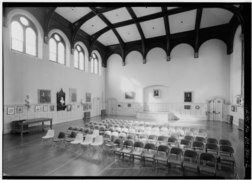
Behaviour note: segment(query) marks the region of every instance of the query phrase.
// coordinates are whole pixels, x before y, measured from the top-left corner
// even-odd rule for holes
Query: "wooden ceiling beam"
[[[200,26],[202,15],[202,10],[203,10],[202,8],[198,8],[197,10],[195,24],[195,37],[194,50],[195,52],[194,57],[197,58],[198,58],[199,41],[199,32]]]
[[[124,46],[124,41],[122,39],[120,35],[110,22],[104,15],[100,13],[99,15],[98,12],[96,8],[91,8],[93,7],[89,8],[102,19],[100,20],[104,20],[102,21],[113,31],[119,42],[121,47],[121,54],[123,61],[123,65],[125,65],[125,55],[124,48],[125,44]],[[91,48],[93,44],[94,44],[95,40],[91,43]]]
[[[146,48],[145,37],[142,29],[139,22],[136,21],[137,17],[135,13],[131,7],[126,7],[126,8],[131,16],[133,20],[134,20],[138,30],[141,37],[142,52],[143,56],[143,62],[145,65],[146,61]]]
[[[119,22],[112,25],[114,26],[112,27],[117,28],[133,24],[138,23],[140,24],[142,22],[151,20],[159,18],[166,16],[171,15],[178,13],[180,13],[192,10],[197,8],[188,7],[190,8],[183,7],[181,8],[179,8],[168,10],[165,14],[162,12],[157,13],[141,17],[135,19],[128,20],[121,22]],[[95,40],[99,38],[102,34],[110,30],[110,28],[106,27],[101,30],[95,33],[92,37],[93,40]]]
[[[166,16],[167,12],[167,8],[166,7],[162,7],[162,10],[165,27],[166,33],[166,47],[167,61],[170,61],[170,32],[169,19],[167,15]]]

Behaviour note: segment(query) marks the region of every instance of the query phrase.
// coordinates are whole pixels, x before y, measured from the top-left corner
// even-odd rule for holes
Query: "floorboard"
[[[22,141],[19,134],[9,134],[3,135],[3,173],[7,176],[18,176],[22,177],[29,176],[62,177],[97,176],[105,177],[110,176],[136,176],[134,177],[175,176],[189,178],[201,175],[193,171],[182,171],[181,168],[173,167],[163,167],[156,169],[152,168],[151,164],[143,166],[143,164],[138,160],[130,161],[126,158],[123,160],[119,158],[105,154],[94,153],[92,157],[89,156],[85,153],[77,153],[75,149],[70,149],[69,147],[59,146],[55,147],[49,144],[42,143],[41,138],[47,132],[32,132],[25,134]],[[208,137],[229,139],[232,143],[235,151],[235,158],[237,166],[238,178],[243,178],[245,174],[244,169],[244,133],[235,126],[220,122],[202,121],[186,122],[188,121],[175,121],[168,125],[173,126],[200,127],[206,129],[208,133]],[[65,131],[70,126],[84,127],[84,120],[77,120],[70,122],[57,124],[53,125],[56,134],[61,131]],[[228,178],[233,178],[229,171],[217,171],[217,176]],[[135,119],[135,117],[113,116],[109,116],[110,118],[127,119]],[[93,121],[101,121],[101,117],[95,117],[90,120]]]

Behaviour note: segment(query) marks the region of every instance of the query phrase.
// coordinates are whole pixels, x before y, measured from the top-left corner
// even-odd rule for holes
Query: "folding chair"
[[[200,173],[206,173],[214,175],[216,175],[216,159],[214,155],[209,153],[201,153],[200,156],[199,165],[199,169]]]
[[[159,147],[158,145],[157,153],[154,157],[155,162],[156,166],[154,167],[158,168],[158,164],[161,162],[165,164],[166,165],[168,165],[168,150],[169,150],[168,146],[164,145],[160,145]]]
[[[169,153],[168,160],[168,164],[173,165],[171,164],[182,167],[182,155],[183,153],[181,148],[176,147],[172,147]]]
[[[192,150],[188,150],[190,149],[186,150],[185,151],[183,157],[183,161],[182,165],[184,170],[188,169],[186,168],[190,169],[193,169],[197,171],[198,173],[198,155],[196,151]]]
[[[153,167],[155,167],[155,162],[154,158],[157,153],[157,151],[155,145],[156,144],[150,143],[146,143],[144,147],[144,149],[142,155],[143,163],[144,161],[144,165],[145,167],[145,162],[148,161],[152,162]]]
[[[132,152],[130,153],[133,159],[134,162],[135,157],[137,157],[141,159],[142,157],[143,149],[144,145],[143,142],[138,141],[134,143],[134,147]]]
[[[210,144],[214,144],[218,145],[218,140],[214,138],[207,138],[207,143]]]

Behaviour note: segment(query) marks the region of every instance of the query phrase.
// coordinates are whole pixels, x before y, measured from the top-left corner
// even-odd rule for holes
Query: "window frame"
[[[93,67],[89,67],[91,68],[91,73],[96,74],[95,75],[99,75],[100,73],[99,60],[97,54],[93,52],[91,55],[90,63],[92,64],[93,62]],[[96,64],[97,70],[97,72],[95,73],[95,64]],[[94,54],[95,58],[93,56]],[[96,61],[97,63],[94,62]]]
[[[76,44],[74,50],[74,54],[73,52],[74,58],[73,57],[74,61],[74,66],[73,64],[74,69],[79,69],[77,70],[85,71],[85,54],[84,49],[80,46],[82,45]],[[83,55],[83,69],[80,68],[80,56],[81,52]],[[75,67],[75,51],[77,51],[78,58],[77,62],[78,60],[78,67]],[[77,47],[80,47],[80,49],[79,51]]]
[[[10,34],[10,47],[11,51],[17,52],[28,55],[34,57],[38,57],[38,50],[39,52],[38,45],[38,33],[36,27],[32,21],[26,16],[21,14],[17,14],[19,15],[16,15],[11,19],[10,24],[11,29]],[[20,24],[23,30],[23,46],[22,51],[17,50],[12,48],[13,39],[12,32],[13,32],[12,27],[12,23],[15,21]],[[35,55],[30,54],[26,52],[27,41],[26,40],[26,31],[29,27],[30,28],[34,31],[36,39],[35,43],[36,43],[35,47],[36,53],[35,51]],[[26,26],[22,23],[20,19],[21,17],[25,18],[27,20],[29,24]]]
[[[66,57],[67,59],[66,54],[67,56],[66,51],[66,44],[63,38],[59,33],[55,32],[53,33],[52,33],[48,41],[49,57],[49,61],[52,62],[63,65],[67,65],[66,64]],[[50,52],[51,54],[50,47],[50,40],[53,39],[56,43],[56,61],[55,61],[51,59],[50,58]],[[59,58],[58,60],[59,54],[58,50],[60,42],[61,43],[62,43],[64,47],[64,63],[62,64],[63,63],[59,63]],[[60,38],[59,42],[55,37],[55,34],[56,35],[60,37]]]

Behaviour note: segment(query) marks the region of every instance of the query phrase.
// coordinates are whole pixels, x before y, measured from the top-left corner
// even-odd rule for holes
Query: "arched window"
[[[11,49],[25,53],[33,56],[37,56],[38,47],[37,38],[37,34],[36,29],[34,25],[29,19],[24,16],[16,15],[18,16],[14,16],[11,23]]]
[[[83,48],[79,45],[76,45],[74,52],[74,68],[81,69],[79,70],[84,70],[84,52]]]
[[[49,40],[49,59],[52,61],[57,62],[61,64],[65,64],[65,56],[66,52],[65,48],[65,44],[62,37],[58,34],[56,33],[54,33]]]
[[[91,73],[98,74],[99,74],[99,63],[97,55],[94,53],[92,53],[91,60]]]

